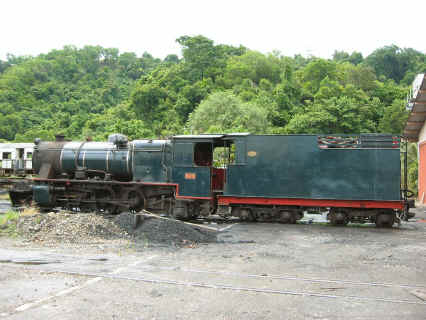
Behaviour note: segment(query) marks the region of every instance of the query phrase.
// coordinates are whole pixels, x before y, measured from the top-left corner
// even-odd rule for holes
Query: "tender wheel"
[[[376,226],[376,227],[383,228],[391,228],[393,225],[395,221],[395,213],[381,213],[376,216],[376,222],[375,220]]]
[[[173,208],[172,215],[174,219],[185,220],[189,220],[194,219],[198,217],[200,212],[200,207],[199,203],[190,201],[176,201],[174,206]]]
[[[285,210],[281,210],[279,214],[279,221],[280,223],[291,224],[295,224],[297,220],[297,218],[296,213],[289,211]]]
[[[188,218],[191,219],[195,219],[199,216],[200,212],[200,204],[196,202],[191,202],[189,203],[188,204]]]
[[[253,222],[256,221],[256,218],[251,209],[247,208],[245,208],[233,207],[231,215],[237,217],[238,217],[243,221]]]
[[[346,226],[349,222],[349,218],[348,214],[342,211],[336,211],[332,210],[328,215],[328,219],[332,225],[337,226]]]

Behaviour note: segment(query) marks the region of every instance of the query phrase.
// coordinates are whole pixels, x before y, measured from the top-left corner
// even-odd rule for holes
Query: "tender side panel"
[[[284,198],[319,199],[360,200],[391,201],[400,201],[400,154],[399,149],[321,149],[318,144],[317,136],[304,135],[296,136],[246,136],[245,160],[229,166],[224,196],[249,197]]]

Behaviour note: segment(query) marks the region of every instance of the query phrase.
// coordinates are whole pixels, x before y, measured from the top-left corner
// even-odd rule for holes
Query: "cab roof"
[[[209,134],[189,135],[177,135],[172,137],[172,139],[208,139],[206,140],[213,139],[219,139],[228,137],[241,136],[247,136],[251,134],[249,133],[230,133],[228,134]]]

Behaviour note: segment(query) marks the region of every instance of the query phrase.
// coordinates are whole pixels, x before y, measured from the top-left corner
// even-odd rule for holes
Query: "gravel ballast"
[[[174,245],[193,243],[203,243],[216,241],[217,232],[202,229],[195,226],[188,225],[180,221],[173,220],[169,220],[146,217],[144,219],[136,229],[134,229],[133,219],[133,215],[128,213],[122,213],[114,219],[115,223],[137,240]]]
[[[159,219],[150,217],[144,217],[135,229],[135,222],[134,215],[130,213],[124,213],[114,216],[106,216],[94,213],[48,212],[50,213],[38,213],[30,215],[21,215],[17,225],[18,234],[31,241],[42,242],[85,243],[91,243],[110,240],[130,240],[143,245],[187,246],[192,244],[201,243],[212,242],[216,241],[216,232],[199,228],[174,220]]]

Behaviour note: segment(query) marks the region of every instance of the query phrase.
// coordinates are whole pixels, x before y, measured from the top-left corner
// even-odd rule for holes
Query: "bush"
[[[17,223],[19,219],[19,212],[13,211],[8,211],[7,213],[0,215],[0,235],[15,236],[17,235]]]

